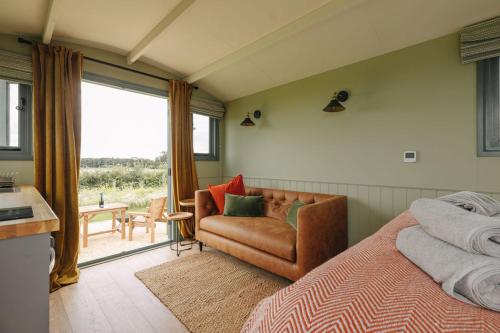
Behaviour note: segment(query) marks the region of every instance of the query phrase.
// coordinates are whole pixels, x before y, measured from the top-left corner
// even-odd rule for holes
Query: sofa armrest
[[[297,263],[301,271],[301,275],[305,274],[347,248],[347,196],[337,196],[317,203],[304,206],[298,209],[297,230]]]
[[[213,215],[217,210],[216,206],[209,191],[207,190],[199,190],[195,192],[195,232],[197,233],[200,228],[200,220],[207,216]]]

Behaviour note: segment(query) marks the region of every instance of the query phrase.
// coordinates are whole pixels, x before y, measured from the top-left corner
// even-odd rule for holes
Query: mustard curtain
[[[33,68],[34,145],[35,185],[59,218],[60,222],[60,229],[53,234],[55,241],[55,265],[50,277],[51,291],[56,290],[65,285],[77,282],[79,275],[77,262],[79,242],[78,198],[77,194],[80,158],[81,122],[81,98],[82,54],[66,48],[39,44],[32,47]]]
[[[171,163],[172,175],[172,188],[174,207],[174,211],[181,211],[179,200],[194,198],[194,193],[198,188],[198,181],[193,146],[193,119],[190,110],[190,102],[192,91],[192,86],[185,82],[173,80],[169,80],[169,105],[171,117],[171,121],[172,159]],[[194,235],[194,221],[190,220],[182,224],[180,229],[181,235],[185,238],[192,238]]]

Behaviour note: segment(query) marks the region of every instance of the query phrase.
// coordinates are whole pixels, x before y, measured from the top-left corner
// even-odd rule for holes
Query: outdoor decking
[[[146,233],[146,228],[142,227],[135,227],[133,233],[133,241],[128,241],[128,227],[126,231],[126,239],[122,239],[119,231],[91,236],[89,238],[87,247],[83,247],[82,245],[81,232],[80,235],[80,249],[78,263],[83,263],[104,257],[121,253],[121,252],[133,250],[152,245],[149,234]],[[160,222],[156,222],[155,235],[155,244],[167,241],[168,240],[167,231],[167,223]],[[97,232],[111,228],[111,220],[99,221],[89,223],[89,233]]]

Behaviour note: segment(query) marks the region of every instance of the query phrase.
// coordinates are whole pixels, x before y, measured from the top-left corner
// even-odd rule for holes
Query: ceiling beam
[[[55,19],[56,15],[55,14],[56,0],[49,0],[49,2],[44,25],[42,39],[43,43],[48,44],[50,43],[54,31],[55,25]]]
[[[331,18],[332,16],[337,15],[358,5],[368,0],[332,0],[318,8],[311,11],[295,20],[244,46],[222,57],[183,79],[190,83],[192,83],[200,80],[211,74],[220,70],[255,53],[260,50],[270,46],[288,37],[304,30],[316,24]]]
[[[194,0],[182,0],[179,4],[160,21],[139,43],[131,50],[127,56],[127,62],[129,65],[131,64],[141,57],[141,56],[155,39],[164,31],[181,15],[196,1]]]

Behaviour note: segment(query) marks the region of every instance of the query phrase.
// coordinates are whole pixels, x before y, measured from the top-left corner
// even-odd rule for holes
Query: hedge
[[[99,187],[124,189],[125,188],[132,188],[155,187],[166,185],[167,179],[167,171],[162,169],[127,168],[123,167],[114,167],[110,168],[81,168],[80,173],[80,181],[79,179],[80,188],[89,189]]]

